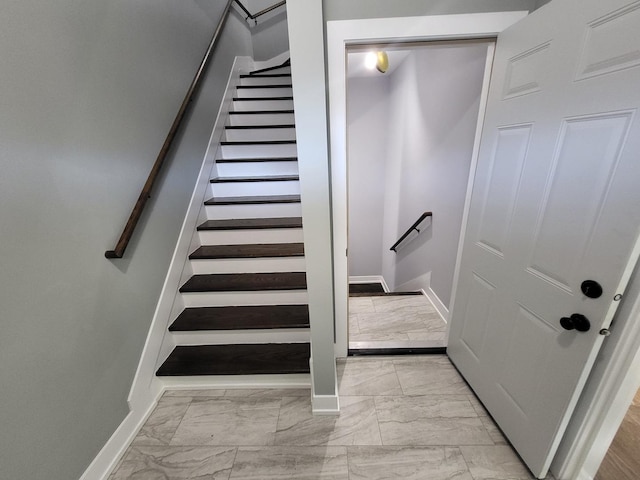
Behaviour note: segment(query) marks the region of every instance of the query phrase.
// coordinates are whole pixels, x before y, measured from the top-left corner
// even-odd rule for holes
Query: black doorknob
[[[568,317],[564,317],[560,319],[560,323],[563,328],[567,330],[572,330],[574,329],[581,332],[587,332],[590,328],[590,321],[582,314],[575,313]]]

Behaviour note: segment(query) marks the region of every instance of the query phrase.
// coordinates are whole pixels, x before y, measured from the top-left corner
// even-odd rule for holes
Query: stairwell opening
[[[455,269],[477,133],[488,56],[492,51],[492,40],[471,40],[361,45],[347,47],[347,182],[348,204],[348,265],[350,289],[365,283],[381,284],[385,294],[349,296],[348,353],[442,353],[446,347],[448,311],[452,296]],[[389,249],[425,210],[433,213],[431,221],[422,224],[420,233],[412,235],[394,251]],[[389,67],[385,73],[365,67],[367,55],[373,52],[386,52]]]

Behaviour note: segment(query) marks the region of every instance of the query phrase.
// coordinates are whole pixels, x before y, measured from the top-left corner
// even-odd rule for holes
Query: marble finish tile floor
[[[304,389],[175,391],[166,392],[111,476],[109,480],[178,480],[187,479],[210,480],[487,480],[528,480],[532,477],[475,396],[444,355],[379,357],[352,357],[338,362],[341,414],[337,416],[313,416],[311,412],[310,391]]]
[[[425,295],[408,295],[406,296],[361,296],[349,298],[349,347],[353,349],[358,348],[380,348],[423,347],[445,346],[446,325],[441,318],[433,305]]]

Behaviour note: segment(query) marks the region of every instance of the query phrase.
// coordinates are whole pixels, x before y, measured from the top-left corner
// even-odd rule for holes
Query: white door
[[[610,324],[637,257],[637,241],[640,223],[640,1],[618,0],[555,0],[499,35],[492,80],[452,316],[448,353],[536,477],[544,477],[604,338],[599,332]],[[582,293],[581,285],[584,280],[596,280],[604,292],[595,299]],[[591,322],[589,331],[565,330],[559,320],[569,327],[582,324],[580,314]],[[597,293],[597,287],[590,286],[588,294]]]

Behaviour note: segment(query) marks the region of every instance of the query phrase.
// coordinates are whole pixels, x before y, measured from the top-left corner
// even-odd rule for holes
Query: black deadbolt
[[[593,280],[584,280],[581,285],[581,290],[586,297],[593,298],[598,298],[602,295],[603,291],[601,285],[597,282]]]
[[[590,328],[590,322],[583,314],[574,313],[569,317],[565,317],[561,318],[560,323],[563,328],[567,330],[572,330],[574,329],[581,332],[587,332]]]

